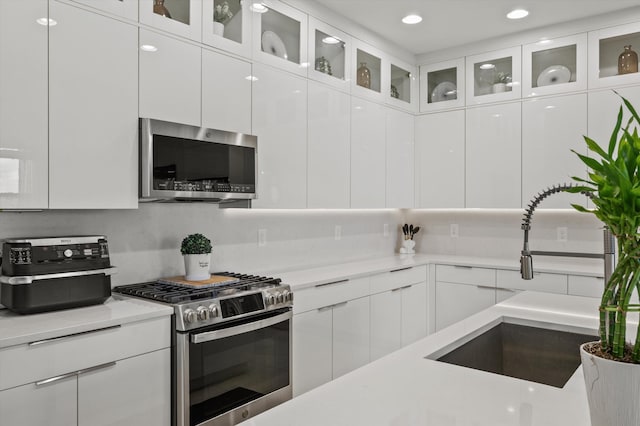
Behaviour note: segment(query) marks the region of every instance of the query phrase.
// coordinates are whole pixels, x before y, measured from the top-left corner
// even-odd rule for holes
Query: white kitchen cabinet
[[[251,63],[226,56],[203,48],[202,53],[202,121],[203,127],[247,134],[251,134]]]
[[[201,126],[201,98],[202,94],[201,75],[201,48],[195,45],[145,29],[141,28],[139,36],[140,49],[139,54],[139,116],[145,118],[151,118],[196,126]]]
[[[370,303],[369,296],[357,299],[348,301],[333,307],[333,377],[334,379],[370,362]]]
[[[465,85],[464,58],[420,66],[420,112],[430,112],[438,110],[462,107],[465,105]]]
[[[261,2],[252,4],[253,11],[252,35],[253,59],[262,63],[276,67],[306,77],[309,66],[307,52],[308,18],[305,13],[278,0],[264,0]]]
[[[124,18],[138,22],[138,0],[104,0],[100,1],[92,0],[71,0],[77,3],[87,6]]]
[[[414,204],[414,115],[389,108],[386,113],[386,208],[412,208]]]
[[[405,346],[427,336],[427,321],[428,311],[427,288],[426,282],[420,282],[401,289],[402,305],[402,315],[401,319],[402,325],[402,346]]]
[[[521,95],[521,46],[509,48],[466,57],[466,105],[474,105],[519,99]]]
[[[137,208],[138,146],[137,130],[138,126],[137,103],[138,72],[137,27],[52,0],[50,4],[50,17],[58,23],[50,28],[49,53],[51,59],[49,63],[49,207],[55,209],[104,208]]]
[[[331,26],[313,17],[309,16],[308,51],[308,60],[309,66],[308,77],[312,79],[332,86],[347,93],[350,93],[350,78],[352,65],[352,58],[351,37]]]
[[[333,347],[332,343],[333,323],[332,309],[314,310],[295,315],[293,321],[293,374],[293,394],[297,396],[332,380],[333,372]]]
[[[316,82],[308,81],[308,140],[307,149],[308,185],[307,208],[349,208],[350,196],[350,188],[348,184],[350,175],[350,99],[349,95]]]
[[[246,1],[236,0],[202,0],[202,43],[249,58],[251,57],[251,29],[253,14],[250,9],[251,3]],[[231,16],[223,14],[223,7],[226,2]],[[220,7],[220,13],[214,12]]]
[[[150,26],[163,31],[196,41],[202,41],[202,0],[139,0],[139,17],[140,23]]]
[[[386,110],[384,106],[352,96],[351,101],[351,208],[384,208],[386,204],[385,199],[386,177],[385,171],[386,163],[385,147],[386,143]]]
[[[534,278],[531,280],[523,280],[520,271],[506,270],[497,270],[496,282],[497,288],[525,291],[525,290],[561,294],[567,294],[567,275],[550,273],[534,272]]]
[[[577,176],[583,179],[587,177],[584,164],[571,149],[586,155],[587,151],[583,138],[587,133],[587,94],[576,94],[572,95],[530,100],[522,103],[522,196],[524,205],[538,193],[556,184],[573,183],[572,177]],[[553,208],[572,209],[571,203],[586,205],[586,197],[579,194],[560,193],[543,201],[538,208]]]
[[[476,285],[462,284],[436,281],[436,332],[450,325],[466,318],[480,311],[492,306],[496,303],[496,291],[495,287]]]
[[[390,81],[387,74],[388,70],[383,61],[384,53],[375,47],[354,38],[352,45],[352,55],[354,59],[354,65],[352,69],[351,82],[351,94],[357,96],[378,102],[382,102],[385,99],[388,88],[383,88],[384,83]]]
[[[117,361],[114,365],[78,374],[78,426],[124,426],[136,424],[171,425],[171,419],[171,383],[170,375],[171,367],[170,348],[167,348],[142,355]]]
[[[588,43],[589,49],[588,53],[589,85],[589,89],[635,84],[640,83],[640,73],[636,71],[631,73],[620,73],[618,67],[618,61],[619,55],[625,51],[625,46],[631,46],[632,50],[638,53],[640,46],[640,22],[634,22],[628,24],[596,30],[588,33]]]
[[[581,296],[600,298],[602,297],[605,287],[604,278],[602,277],[568,275],[568,294],[572,295]]]
[[[609,139],[614,128],[619,110],[621,105],[624,113],[622,123],[624,127],[631,115],[624,104],[621,96],[627,99],[633,104],[635,108],[639,108],[640,102],[640,86],[620,88],[616,89],[620,96],[611,90],[595,91],[590,92],[588,96],[588,136],[595,141],[602,147],[607,149],[609,143]]]
[[[403,299],[401,290],[399,288],[381,293],[371,295],[371,351],[370,353],[372,361],[380,358],[387,354],[399,349],[403,346],[403,337],[402,328],[403,322],[402,303]]]
[[[460,110],[417,116],[415,120],[415,208],[463,208],[465,201],[465,110]]]
[[[394,107],[413,113],[417,112],[419,108],[418,96],[419,90],[419,81],[417,68],[413,65],[395,58],[389,58],[387,65],[389,69],[385,76],[388,80],[384,81],[385,102]]]
[[[307,80],[260,64],[254,64],[253,72],[256,79],[253,84],[252,120],[252,133],[258,137],[258,198],[252,205],[259,208],[305,208],[307,204]]]
[[[46,21],[48,14],[48,0],[8,0],[0,2],[0,179],[0,209],[42,209],[48,207],[48,107],[47,103],[48,81],[48,27]],[[38,24],[37,19],[45,19],[45,25]]]
[[[0,392],[0,422],[4,425],[37,426],[45,425],[50,426],[68,426],[77,424],[77,376],[74,375],[51,383],[43,384],[31,383],[5,390]]]
[[[521,208],[521,105],[519,102],[466,109],[466,145],[465,208]]]

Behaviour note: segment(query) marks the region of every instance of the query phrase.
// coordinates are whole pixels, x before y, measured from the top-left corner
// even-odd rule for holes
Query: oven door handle
[[[269,318],[230,328],[195,334],[191,335],[191,343],[198,344],[220,339],[237,335],[253,331],[271,326],[292,319],[292,312],[288,310],[288,312]]]

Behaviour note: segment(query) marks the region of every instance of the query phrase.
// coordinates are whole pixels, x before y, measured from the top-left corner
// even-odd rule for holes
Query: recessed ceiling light
[[[418,15],[412,14],[410,14],[402,18],[402,22],[406,24],[416,24],[421,22],[422,21],[422,17]]]
[[[490,63],[485,63],[479,66],[481,67],[478,67],[482,70],[487,70],[494,69],[495,67],[495,65]]]
[[[43,17],[36,20],[37,23],[44,26],[54,26],[58,23],[54,19],[48,18]]]
[[[331,36],[328,36],[322,39],[322,41],[323,43],[328,44],[336,44],[341,43],[341,40],[339,38]]]
[[[510,19],[520,19],[526,17],[530,13],[526,10],[522,9],[515,9],[510,12],[505,16]]]
[[[250,6],[250,10],[254,12],[260,13],[264,13],[268,11],[269,10],[268,7],[261,3],[254,3]]]
[[[140,48],[141,50],[149,52],[154,52],[158,50],[157,47],[156,47],[152,45],[144,44],[145,45],[141,45]]]

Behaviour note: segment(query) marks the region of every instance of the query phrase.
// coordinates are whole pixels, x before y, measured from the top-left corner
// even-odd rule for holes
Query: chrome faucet
[[[604,250],[602,254],[594,253],[569,252],[547,251],[533,251],[529,250],[528,235],[531,228],[531,222],[534,211],[543,199],[553,194],[567,191],[574,186],[570,184],[560,184],[552,187],[537,195],[530,203],[525,211],[521,228],[524,232],[524,242],[520,260],[520,270],[522,279],[527,280],[533,279],[533,255],[570,257],[583,258],[596,258],[604,260],[604,279],[607,284],[615,266],[615,239],[609,228],[605,226],[603,232],[603,240]],[[585,192],[580,192],[589,197],[592,194]]]

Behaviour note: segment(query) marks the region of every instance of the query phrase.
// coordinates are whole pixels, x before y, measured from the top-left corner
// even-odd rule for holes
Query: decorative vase
[[[153,11],[156,14],[172,19],[171,15],[169,11],[164,5],[165,0],[154,0]]]
[[[600,342],[589,342],[580,346],[580,352],[588,400],[592,426],[635,426],[640,425],[640,406],[638,402],[640,398],[640,365],[601,358],[586,351],[584,348]]]
[[[368,69],[365,62],[361,62],[360,66],[357,70],[357,84],[365,88],[370,89],[371,87],[371,74],[369,68]]]
[[[618,74],[623,74],[634,73],[638,72],[638,56],[636,52],[631,49],[631,45],[626,45],[623,52],[619,55],[618,62]]]
[[[207,253],[205,254],[189,254],[183,255],[185,266],[185,279],[188,281],[201,281],[209,279],[211,275],[209,271],[210,269],[210,265],[211,253]]]
[[[406,240],[403,240],[402,246],[400,249],[400,253],[405,254],[415,254],[415,250],[414,249],[415,245],[415,241],[410,239]]]
[[[492,93],[501,93],[506,91],[506,83],[494,83],[492,87]]]
[[[223,37],[224,35],[224,31],[225,27],[223,23],[214,21],[213,24],[213,30],[214,34]]]

